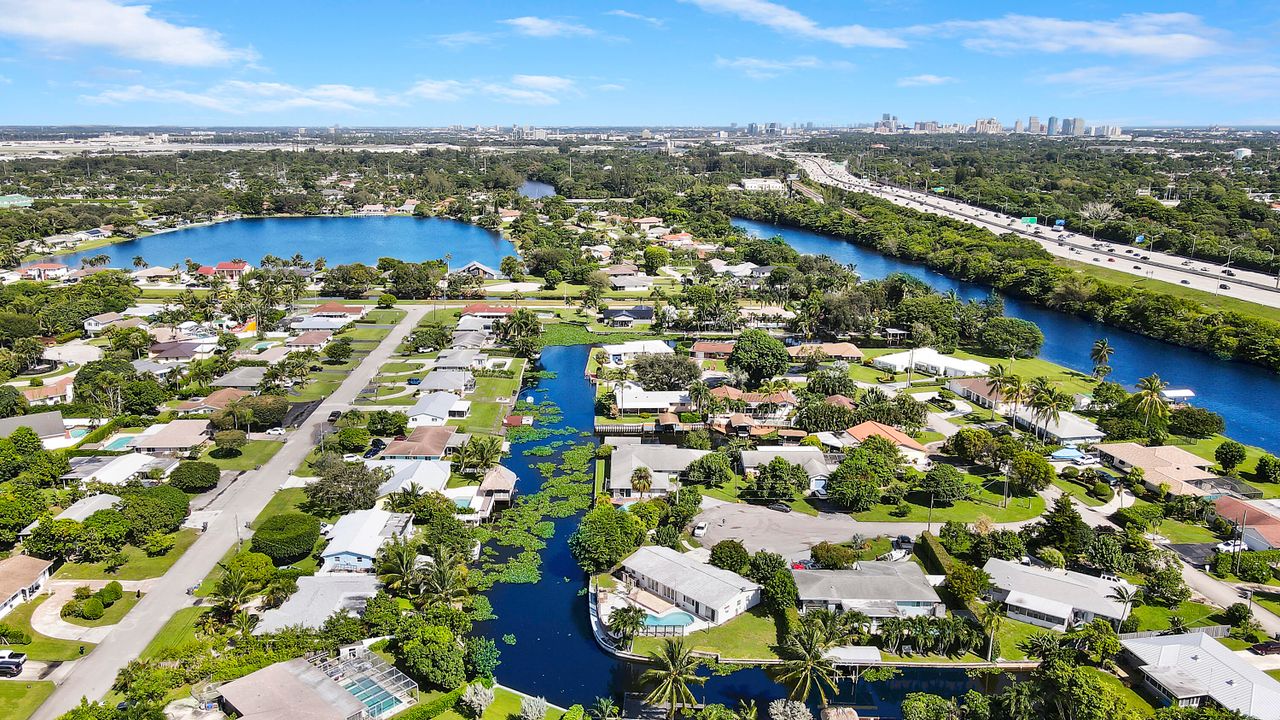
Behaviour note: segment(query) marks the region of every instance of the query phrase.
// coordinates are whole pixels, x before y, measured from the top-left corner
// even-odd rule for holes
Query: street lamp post
[[[1232,254],[1242,246],[1237,245],[1230,248],[1228,252],[1227,261],[1224,267],[1229,268],[1232,261]]]
[[[1275,253],[1275,249],[1270,245],[1264,246],[1269,250],[1271,254],[1269,260],[1270,264],[1274,265]],[[1276,287],[1280,290],[1280,268],[1277,271],[1277,280]]]

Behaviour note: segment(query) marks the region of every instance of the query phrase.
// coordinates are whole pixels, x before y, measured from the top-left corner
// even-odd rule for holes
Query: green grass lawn
[[[323,399],[327,397],[335,391],[341,384],[341,380],[313,380],[304,387],[298,390],[296,394],[288,396],[290,400],[299,401],[305,401]]]
[[[1240,479],[1262,491],[1266,498],[1280,497],[1280,485],[1263,482],[1256,477],[1256,468],[1258,459],[1267,453],[1263,449],[1245,444],[1246,458],[1236,471]],[[1214,455],[1217,447],[1229,438],[1222,435],[1216,435],[1209,438],[1201,439],[1193,439],[1174,436],[1171,440],[1172,443],[1198,456],[1216,463]]]
[[[30,622],[32,614],[39,605],[47,600],[49,596],[41,596],[19,606],[6,615],[3,620],[5,624],[32,634],[32,643],[25,645],[0,645],[0,649],[9,649],[24,653],[32,660],[53,661],[64,661],[73,660],[79,657],[79,648],[83,646],[86,654],[92,650],[94,644],[48,637],[33,631]]]
[[[692,633],[686,637],[685,645],[694,649],[719,653],[726,658],[757,659],[770,659],[778,657],[774,648],[777,638],[775,621],[760,605],[748,612],[740,615],[720,626]],[[664,639],[656,637],[642,637],[636,639],[633,651],[642,654],[661,648]]]
[[[201,454],[200,460],[217,465],[221,470],[234,471],[245,471],[254,469],[270,460],[283,446],[282,442],[271,440],[251,440],[234,455],[227,457],[220,457],[221,453],[214,447],[206,448]]]
[[[743,490],[748,487],[749,483],[745,477],[736,476],[732,482],[716,487],[701,486],[697,488],[704,496],[728,502],[747,502],[740,497]],[[813,516],[817,516],[819,512],[817,508],[811,504],[808,498],[798,492],[795,497],[785,502],[794,511]]]
[[[96,627],[114,625],[120,622],[141,599],[134,592],[125,591],[122,598],[109,607],[105,609],[103,616],[95,621],[76,617],[66,617],[62,618],[68,623],[84,627]]]
[[[500,403],[487,401],[474,401],[466,418],[446,421],[448,425],[459,427],[460,432],[479,433],[494,435],[498,434],[501,428],[501,423],[505,415],[503,411],[506,406]]]
[[[1156,709],[1136,692],[1127,686],[1116,676],[1097,667],[1085,666],[1084,670],[1095,675],[1101,683],[1113,692],[1131,708],[1143,717],[1153,717]]]
[[[1027,520],[1043,514],[1045,507],[1043,498],[1038,495],[1027,497],[1010,497],[1007,507],[1002,507],[1002,483],[994,480],[976,492],[970,499],[959,501],[951,506],[935,506],[932,513],[933,522],[940,523],[950,520],[971,523],[984,516],[997,523]],[[907,501],[911,512],[904,517],[894,516],[895,506],[879,504],[867,511],[851,514],[856,520],[870,522],[927,522],[930,516],[928,496],[908,494]],[[975,482],[974,476],[966,476]]]
[[[1050,632],[1046,629],[1009,617],[1004,617],[996,634],[999,642],[999,657],[1012,661],[1018,661],[1027,659],[1026,653],[1019,647],[1022,642],[1032,635],[1041,632]]]
[[[364,341],[373,342],[378,342],[389,335],[390,329],[370,327],[364,327],[357,325],[351,329],[341,333],[338,337],[343,337],[348,338],[354,342]]]
[[[55,688],[55,684],[51,681],[35,681],[1,680],[0,685],[0,720],[25,720],[30,717],[41,704],[51,695]]]
[[[379,373],[390,374],[401,374],[417,372],[425,372],[424,367],[424,363],[408,362],[388,362],[379,368]]]
[[[376,309],[366,314],[363,319],[369,321],[369,324],[396,324],[406,316],[407,312],[403,310],[393,309]]]
[[[1097,507],[1106,503],[1087,494],[1086,489],[1082,486],[1064,478],[1058,477],[1054,477],[1053,484],[1065,493],[1071,494],[1074,500],[1084,505],[1092,507]]]
[[[1167,538],[1173,543],[1216,543],[1220,541],[1218,537],[1205,527],[1171,519],[1164,519],[1155,531]]]
[[[1171,627],[1170,621],[1173,616],[1180,617],[1188,627],[1201,627],[1220,624],[1219,609],[1200,603],[1187,601],[1173,608],[1151,605],[1135,606],[1130,613],[1138,619],[1138,631],[1166,630]]]
[[[174,548],[164,555],[155,557],[148,556],[143,550],[131,545],[126,545],[122,550],[129,558],[128,562],[113,573],[107,572],[105,563],[65,563],[54,576],[59,579],[94,580],[139,580],[158,577],[166,573],[195,541],[199,534],[195,529],[180,529],[173,535],[175,542]]]
[[[518,385],[519,381],[515,378],[495,377],[477,377],[475,389],[467,396],[474,400],[489,400],[512,397],[519,389]]]
[[[210,609],[205,607],[185,607],[176,611],[152,639],[140,655],[141,660],[156,657],[168,649],[179,647],[195,639],[195,629],[199,619]]]
[[[1022,358],[1011,361],[1006,357],[997,357],[965,351],[957,351],[954,355],[959,358],[979,360],[990,365],[1002,364],[1011,372],[1020,376],[1025,380],[1043,376],[1057,383],[1062,389],[1072,393],[1091,393],[1098,381],[1088,375],[1062,366],[1040,358]]]
[[[519,717],[522,697],[504,688],[494,687],[495,695],[494,701],[486,710],[479,720],[513,720]],[[455,710],[449,710],[436,717],[442,720],[470,720],[461,715]],[[549,707],[546,716],[546,720],[558,720],[563,715],[562,711]]]

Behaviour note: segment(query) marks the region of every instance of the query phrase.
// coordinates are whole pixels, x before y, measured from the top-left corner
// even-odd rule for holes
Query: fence
[[[1227,636],[1232,628],[1226,625],[1217,625],[1211,626],[1192,628],[1187,631],[1190,633],[1202,633],[1214,638],[1222,638]],[[1170,634],[1170,631],[1141,631],[1143,632],[1122,633],[1117,636],[1122,640],[1156,637]]]

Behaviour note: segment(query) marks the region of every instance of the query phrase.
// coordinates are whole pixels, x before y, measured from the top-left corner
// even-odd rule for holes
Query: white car
[[[361,460],[361,456],[357,454],[346,454],[341,458],[346,462],[358,462]]]
[[[1099,463],[1099,458],[1092,456],[1084,456],[1073,461],[1074,465],[1081,466],[1094,465]]]
[[[265,434],[271,436],[282,436],[286,434],[286,430],[281,427],[274,427],[265,431]]]
[[[692,531],[692,537],[699,538],[704,537],[708,529],[708,526],[706,522],[699,522],[694,527]]]
[[[1244,542],[1240,540],[1230,540],[1218,544],[1215,549],[1221,553],[1234,553],[1247,551],[1248,548]]]

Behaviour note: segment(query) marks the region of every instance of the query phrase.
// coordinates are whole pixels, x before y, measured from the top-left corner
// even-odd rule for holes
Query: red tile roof
[[[461,311],[461,315],[488,314],[492,314],[496,313],[505,314],[510,314],[514,312],[516,308],[509,306],[499,306],[482,303],[476,303],[464,307]]]
[[[897,428],[874,421],[867,421],[845,430],[848,435],[861,442],[874,435],[882,436],[899,446],[923,452],[926,448],[917,441]]]
[[[757,392],[745,392],[730,386],[721,386],[711,390],[711,394],[715,397],[732,400],[741,400],[748,403],[762,404],[766,403],[783,404],[787,403],[797,404],[799,400],[788,390],[768,394]]]
[[[246,270],[250,265],[244,261],[224,261],[219,263],[215,266],[215,270]]]

